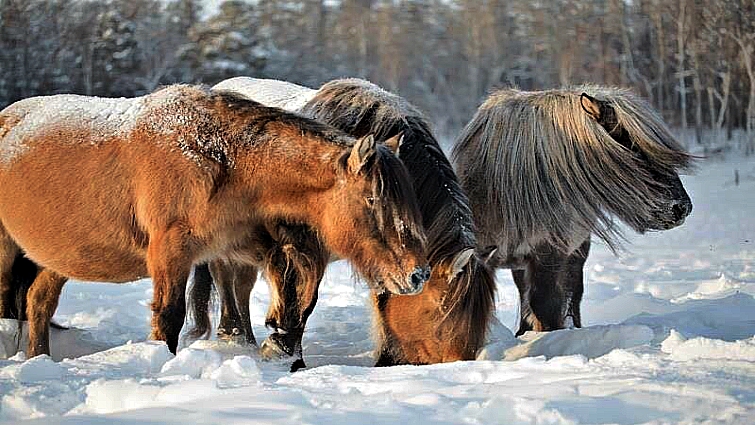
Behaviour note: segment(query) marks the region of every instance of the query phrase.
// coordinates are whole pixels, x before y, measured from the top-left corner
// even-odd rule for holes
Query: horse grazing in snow
[[[492,271],[484,262],[483,255],[476,252],[475,230],[467,197],[461,189],[451,166],[421,113],[404,99],[364,80],[354,79],[334,80],[315,90],[286,82],[239,77],[219,83],[214,89],[230,90],[269,105],[285,107],[340,129],[356,137],[373,134],[392,143],[401,134],[398,156],[406,166],[417,194],[423,222],[428,237],[427,250],[432,273],[422,293],[410,296],[383,292],[372,295],[376,309],[377,365],[383,366],[406,363],[421,364],[473,359],[484,343],[487,326],[493,312],[495,285]],[[296,356],[292,370],[305,366],[301,357],[301,340],[306,322],[316,303],[318,287],[329,258],[329,253],[309,229],[300,226],[286,228],[278,234],[278,248],[270,253],[265,275],[271,286],[272,299],[265,323],[275,330],[262,344],[262,354]],[[248,283],[257,277],[248,273],[201,272],[199,267],[191,298],[198,313],[195,335],[207,335],[210,322],[206,315],[213,279],[220,293],[222,304],[219,334],[227,334],[230,325],[248,319]]]
[[[154,285],[152,339],[165,340],[174,353],[185,314],[185,286],[193,264],[210,261],[249,265],[262,265],[278,223],[292,223],[310,228],[328,250],[348,260],[380,290],[410,294],[421,289],[427,273],[421,216],[407,171],[390,149],[377,144],[371,135],[356,139],[327,125],[257,103],[234,94],[177,84],[134,99],[107,99],[69,95],[28,98],[0,111],[0,274],[1,314],[7,315],[13,290],[12,270],[20,251],[40,267],[29,290],[26,309],[30,329],[29,356],[49,353],[48,326],[64,284],[69,277],[85,280],[124,282],[151,275]]]
[[[458,138],[452,156],[463,188],[470,198],[480,245],[497,247],[490,264],[495,267],[510,267],[520,294],[520,323],[517,336],[529,330],[542,331],[581,326],[580,302],[583,292],[583,267],[589,252],[591,234],[595,235],[614,249],[620,242],[621,233],[614,220],[614,216],[639,232],[670,229],[682,224],[693,206],[678,176],[678,171],[689,167],[693,158],[678,143],[660,117],[649,105],[626,90],[589,85],[569,89],[532,92],[506,89],[493,93],[482,105]]]

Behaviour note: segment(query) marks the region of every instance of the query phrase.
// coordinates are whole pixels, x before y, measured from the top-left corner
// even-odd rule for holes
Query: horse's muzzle
[[[674,220],[677,225],[681,225],[684,221],[687,216],[691,213],[692,209],[692,203],[689,201],[678,201],[673,203],[671,207],[672,213]]]

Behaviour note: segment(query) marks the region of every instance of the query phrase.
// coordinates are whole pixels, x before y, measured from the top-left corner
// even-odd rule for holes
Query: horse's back
[[[0,113],[3,130],[0,147],[0,224],[33,261],[67,276],[90,280],[127,281],[146,275],[144,260],[149,229],[187,214],[187,206],[211,187],[193,156],[180,148],[182,122],[192,120],[182,113],[184,95],[180,88],[165,91],[157,96],[128,99],[108,99],[69,95],[30,98],[10,106]]]
[[[288,111],[297,111],[307,103],[315,94],[316,90],[307,87],[284,81],[272,79],[260,79],[242,76],[227,79],[213,86],[212,90],[217,91],[230,91],[267,106],[279,107]]]

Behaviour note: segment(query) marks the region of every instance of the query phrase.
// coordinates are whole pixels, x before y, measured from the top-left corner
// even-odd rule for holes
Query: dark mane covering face
[[[497,91],[489,97],[460,135],[453,151],[453,159],[465,188],[472,199],[476,222],[481,231],[483,244],[499,244],[503,255],[512,255],[524,241],[542,240],[566,252],[579,246],[584,237],[592,233],[614,248],[622,239],[621,232],[612,219],[617,217],[639,232],[645,231],[644,223],[651,221],[663,204],[668,189],[658,174],[668,179],[675,178],[677,171],[687,169],[691,159],[656,112],[644,101],[627,90],[589,85],[565,89],[531,92],[508,89]],[[622,128],[631,146],[623,146],[601,125],[582,110],[580,93],[587,93],[610,104],[615,114],[617,128]]]
[[[468,198],[460,186],[452,167],[432,133],[424,116],[404,99],[366,81],[358,79],[344,79],[327,82],[299,112],[303,114],[334,126],[356,137],[372,134],[380,141],[401,134],[404,140],[399,149],[399,157],[407,167],[417,195],[428,240],[428,259],[433,268],[450,267],[453,259],[463,250],[476,248],[475,230]],[[437,333],[445,338],[464,340],[464,358],[474,358],[475,351],[483,345],[488,321],[492,312],[495,287],[492,272],[475,256],[456,277],[450,280],[441,306],[440,326]],[[403,353],[391,353],[399,361],[405,361]]]

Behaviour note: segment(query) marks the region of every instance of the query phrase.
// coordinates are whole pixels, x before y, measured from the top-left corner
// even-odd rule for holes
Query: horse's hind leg
[[[212,279],[220,297],[221,309],[221,316],[216,335],[221,339],[231,340],[237,337],[241,334],[241,328],[239,314],[237,310],[235,297],[233,288],[235,275],[231,264],[218,260],[210,263],[210,271],[212,275]]]
[[[211,299],[211,295],[213,284],[213,280],[207,262],[194,267],[193,283],[190,287],[189,296],[189,307],[194,323],[194,327],[188,331],[188,335],[192,340],[208,338],[211,324],[209,314],[209,306]]]
[[[239,314],[241,325],[248,344],[256,345],[256,340],[253,333],[250,316],[249,305],[251,293],[256,282],[257,276],[257,268],[252,266],[244,265],[239,265],[236,269],[234,284],[234,292],[236,299],[236,307]]]
[[[29,324],[29,335],[28,356],[33,357],[42,354],[50,354],[49,339],[49,323],[57,307],[63,286],[67,280],[67,278],[47,269],[42,269],[39,273],[31,286],[27,295],[27,302],[26,311]]]
[[[213,280],[220,296],[221,304],[221,316],[217,332],[218,337],[222,339],[235,340],[256,345],[256,341],[253,334],[249,317],[249,303],[250,294],[256,280],[256,268],[250,266],[240,265],[219,261],[215,261],[209,264]]]

